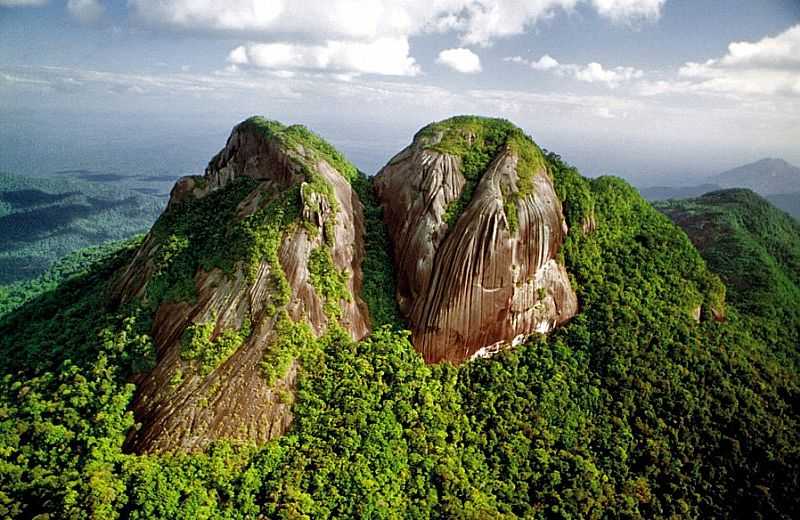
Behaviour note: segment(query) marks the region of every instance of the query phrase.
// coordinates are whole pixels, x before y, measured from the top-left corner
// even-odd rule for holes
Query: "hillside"
[[[781,348],[793,339],[789,328],[762,332],[758,307],[742,305],[735,286],[726,300],[726,288],[682,231],[619,178],[588,179],[506,121],[464,116],[426,126],[374,179],[367,178],[327,143],[305,128],[254,118],[239,125],[203,175],[179,180],[166,210],[144,239],[124,244],[0,319],[0,516],[102,518],[794,518],[800,514],[799,374]],[[504,326],[476,339],[442,342],[431,324],[443,323],[460,335],[490,307]],[[762,246],[777,259],[784,243],[791,249],[768,278],[792,268],[795,237],[780,236]],[[468,359],[471,349],[499,339],[506,347],[491,356]],[[577,302],[568,319],[556,320],[559,302],[569,301],[567,286]],[[437,318],[465,308],[449,302],[469,302],[469,316],[454,322]],[[537,312],[547,316],[546,334],[526,334],[537,329]],[[465,261],[449,261],[448,243],[456,244]],[[800,301],[758,301],[797,310]],[[749,230],[756,241],[764,229]]]
[[[750,190],[730,189],[708,193],[699,198],[659,203],[655,206],[682,227],[714,271],[720,275],[728,288],[728,302],[750,317],[758,319],[756,327],[766,340],[785,349],[789,358],[800,355],[797,347],[800,343],[800,282],[800,223],[775,208],[766,200]],[[786,339],[785,345],[778,340],[782,337]]]
[[[110,241],[125,239],[147,230],[155,220],[163,207],[163,202],[155,198],[133,192],[72,180],[23,177],[0,173],[0,227],[3,231],[0,241],[0,285],[32,279],[45,272],[52,263],[71,252]]]
[[[709,182],[716,184],[724,188],[745,188],[750,189],[762,195],[770,195],[800,192],[800,169],[782,159],[766,158],[755,162],[726,171],[709,178]]]
[[[121,249],[140,242],[141,236],[132,238],[127,241],[114,241],[105,243],[101,245],[77,250],[56,261],[43,273],[36,278],[16,282],[0,287],[0,316],[15,310],[26,302],[36,297],[54,290],[71,278],[83,276],[92,269],[95,264],[107,261],[109,257],[114,255]]]

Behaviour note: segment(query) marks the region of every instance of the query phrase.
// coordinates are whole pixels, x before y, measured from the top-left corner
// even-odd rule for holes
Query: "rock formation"
[[[534,332],[547,332],[572,317],[577,312],[577,301],[564,266],[556,259],[567,232],[559,199],[555,193],[540,150],[528,137],[508,122],[472,117],[459,117],[428,126],[417,134],[410,145],[393,158],[379,173],[374,183],[394,245],[398,303],[411,324],[414,344],[428,362],[448,361],[457,363],[475,356],[487,355]]]
[[[139,377],[133,410],[141,428],[128,435],[127,448],[137,452],[191,451],[205,448],[214,439],[263,442],[285,432],[291,421],[291,399],[298,363],[293,360],[273,382],[264,376],[264,355],[277,344],[280,320],[309,323],[316,335],[323,333],[334,318],[356,340],[368,334],[369,320],[366,307],[359,297],[362,279],[361,264],[364,253],[362,207],[345,176],[335,168],[341,158],[325,142],[301,127],[287,127],[255,117],[235,127],[225,147],[211,161],[203,176],[181,178],[173,189],[167,210],[145,239],[137,255],[115,283],[114,298],[121,304],[146,304],[155,309],[152,333],[157,352],[156,367]],[[329,296],[313,280],[313,259],[330,260],[348,295]],[[182,269],[190,296],[175,296]],[[222,203],[234,197],[232,214],[225,216]],[[216,252],[192,263],[199,249]],[[196,224],[180,231],[181,227],[189,219]]]
[[[349,181],[358,173],[332,147],[305,129],[253,117],[235,127],[224,149],[211,160],[204,176],[183,177],[175,184],[166,210],[114,284],[113,299],[121,306],[139,306],[153,316],[151,333],[156,349],[156,365],[148,372],[137,375],[133,410],[140,427],[129,434],[126,447],[135,452],[199,451],[216,439],[261,443],[282,434],[290,426],[293,392],[301,355],[292,345],[304,336],[297,324],[306,323],[310,334],[322,335],[335,321],[356,340],[369,334],[369,315],[361,297],[364,226],[362,206]],[[556,258],[568,230],[540,149],[518,129],[506,121],[463,117],[428,126],[376,176],[374,185],[395,250],[398,303],[412,327],[413,342],[427,362],[458,361],[489,354],[534,332],[546,332],[570,318],[578,308],[566,271]]]

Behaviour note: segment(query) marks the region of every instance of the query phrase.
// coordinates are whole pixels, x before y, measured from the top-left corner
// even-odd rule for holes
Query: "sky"
[[[464,113],[504,117],[524,128],[540,146],[556,152],[587,175],[617,174],[641,186],[701,182],[703,177],[765,157],[779,157],[800,165],[800,0],[331,0],[316,2],[296,0],[127,0],[0,0],[0,169],[38,175],[75,167],[132,174],[180,175],[201,170],[237,122],[253,114],[308,126],[337,146],[364,171],[372,174],[408,143],[416,130],[429,122]]]

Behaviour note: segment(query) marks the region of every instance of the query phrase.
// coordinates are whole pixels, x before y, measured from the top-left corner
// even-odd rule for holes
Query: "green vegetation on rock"
[[[225,328],[214,338],[214,334],[217,324],[216,316],[212,316],[208,321],[194,324],[187,328],[182,339],[181,348],[181,358],[187,361],[196,361],[199,366],[199,373],[204,376],[216,369],[244,344],[250,335],[251,323],[246,320],[239,330],[231,328]]]
[[[31,518],[41,514],[56,518],[583,518],[795,518],[800,516],[800,427],[796,405],[800,400],[800,375],[776,347],[793,339],[789,329],[776,329],[764,337],[748,308],[732,302],[725,323],[709,319],[724,297],[724,287],[683,232],[641,198],[627,183],[615,178],[585,179],[553,153],[545,157],[570,230],[561,252],[581,304],[580,314],[549,336],[534,336],[516,348],[460,365],[424,365],[405,332],[377,326],[365,340],[356,343],[336,323],[317,339],[308,326],[278,315],[275,342],[265,353],[265,378],[275,383],[298,361],[292,427],[285,435],[261,446],[214,443],[205,453],[140,456],[122,452],[123,438],[134,422],[129,411],[136,371],[149,364],[148,308],[110,309],[105,296],[111,276],[130,261],[131,251],[123,248],[0,318],[0,469],[0,516]],[[366,207],[365,295],[375,323],[395,323],[388,243],[365,178],[353,182]],[[168,289],[179,279],[174,265],[193,266],[214,255],[209,236],[231,245],[239,223],[217,235],[195,235],[180,222],[197,217],[178,211],[160,221],[162,237],[175,235],[173,255],[167,259]],[[768,247],[781,269],[789,269],[798,238],[788,232]],[[234,214],[236,185],[217,199],[215,225]],[[247,239],[219,259],[249,262],[248,252],[258,240],[242,231]],[[299,193],[294,193],[294,208],[276,221],[295,223]],[[699,323],[692,314],[699,305],[704,313]],[[779,303],[797,308],[799,301]]]
[[[362,263],[363,282],[361,296],[368,308],[372,328],[376,329],[388,324],[396,328],[402,328],[403,321],[395,297],[395,277],[392,260],[392,247],[387,227],[383,219],[383,210],[378,203],[373,190],[372,178],[368,178],[364,173],[360,172],[353,182],[353,187],[363,205],[365,232],[365,257]]]
[[[516,155],[518,159],[517,168],[518,181],[516,193],[504,193],[504,206],[511,231],[515,232],[518,225],[518,221],[516,205],[518,200],[530,194],[533,189],[533,177],[537,171],[546,167],[541,151],[529,136],[507,120],[472,116],[458,116],[426,126],[415,137],[428,140],[430,149],[458,157],[461,162],[461,173],[465,179],[465,184],[458,199],[451,202],[446,209],[444,220],[451,229],[472,199],[477,185],[491,163],[504,149]]]
[[[348,288],[348,277],[346,271],[340,271],[334,263],[330,249],[326,246],[321,246],[311,251],[308,266],[310,281],[316,292],[323,299],[325,314],[330,318],[338,319],[341,315],[341,301],[352,302],[352,297]]]
[[[303,360],[316,351],[316,338],[310,326],[304,322],[294,322],[284,313],[279,317],[275,327],[275,341],[266,349],[261,365],[265,379],[269,385],[273,385],[284,376],[291,366],[297,360]],[[330,324],[336,328],[336,321]]]
[[[154,306],[164,301],[192,300],[195,296],[195,274],[200,266],[206,273],[217,267],[230,276],[240,266],[252,282],[263,259],[277,268],[270,270],[275,296],[274,306],[278,306],[287,301],[289,288],[278,259],[278,250],[283,234],[299,217],[299,188],[295,187],[278,194],[268,193],[260,194],[267,199],[260,210],[242,220],[237,217],[237,207],[255,188],[255,181],[242,177],[200,199],[190,199],[164,213],[152,230],[153,239],[158,243],[155,264],[160,267],[147,289],[147,301]]]
[[[286,126],[277,121],[266,119],[260,116],[254,116],[241,123],[242,127],[255,129],[268,139],[274,139],[287,149],[296,151],[303,157],[306,167],[313,173],[316,169],[315,160],[324,160],[351,182],[358,176],[358,170],[337,150],[323,139],[302,125],[296,125]]]

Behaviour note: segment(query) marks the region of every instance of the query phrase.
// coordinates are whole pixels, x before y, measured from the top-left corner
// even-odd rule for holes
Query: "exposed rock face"
[[[452,227],[446,221],[448,207],[460,197],[468,181],[463,174],[462,157],[436,149],[449,132],[461,132],[459,139],[469,145],[479,139],[470,129],[443,122],[444,127],[433,125],[434,132],[419,133],[412,144],[392,159],[377,175],[376,188],[394,244],[398,303],[412,325],[414,344],[428,362],[448,361],[457,363],[474,356],[486,355],[533,332],[547,332],[572,317],[577,312],[577,301],[564,267],[555,259],[567,232],[560,203],[543,163],[520,176],[520,148],[501,145],[476,183],[473,195]],[[526,140],[524,154],[542,154],[531,140]]]
[[[173,189],[167,212],[180,211],[184,202],[201,199],[227,187],[241,176],[258,181],[236,206],[235,219],[243,220],[256,214],[279,197],[296,192],[297,221],[281,231],[276,264],[261,256],[254,274],[244,262],[235,263],[232,272],[198,266],[194,276],[195,299],[159,302],[151,329],[157,351],[156,368],[140,377],[133,409],[141,428],[130,435],[126,446],[136,452],[192,451],[202,449],[215,439],[263,442],[283,433],[292,421],[290,402],[298,366],[296,360],[276,382],[268,384],[261,366],[265,352],[276,342],[276,325],[283,315],[294,321],[306,320],[318,335],[324,332],[333,318],[325,314],[325,297],[317,292],[310,278],[309,259],[313,250],[326,246],[337,270],[345,274],[351,299],[333,302],[342,309],[337,321],[357,340],[368,334],[369,317],[359,296],[362,282],[361,263],[364,255],[362,206],[347,180],[313,148],[283,142],[246,121],[234,129],[224,149],[212,159],[203,177],[180,178]],[[158,256],[166,241],[153,229],[116,285],[115,296],[120,303],[148,300],[148,290],[160,268]],[[228,331],[243,331],[241,344],[217,365],[204,370],[181,354],[188,327],[212,323],[211,342],[219,339]],[[314,175],[318,186],[323,180],[329,190],[323,195],[311,188],[308,175]],[[280,278],[288,285],[288,300],[281,298]],[[208,225],[229,225],[224,222],[212,222]]]

